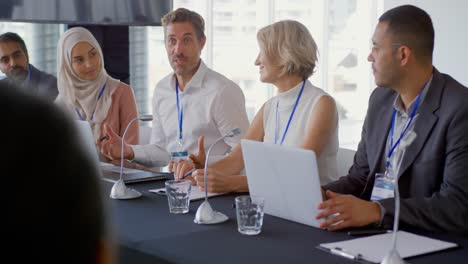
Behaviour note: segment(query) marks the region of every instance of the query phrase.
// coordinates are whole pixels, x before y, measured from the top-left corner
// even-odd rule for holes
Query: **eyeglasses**
[[[372,43],[372,47],[371,49],[372,53],[377,53],[380,48],[380,46],[375,43]],[[392,42],[391,47],[395,48],[399,48],[403,46],[407,46],[406,45],[398,43],[393,43]]]

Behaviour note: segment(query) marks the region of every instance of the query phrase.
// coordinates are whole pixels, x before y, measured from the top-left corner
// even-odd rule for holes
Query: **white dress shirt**
[[[301,97],[299,101],[294,115],[283,143],[284,146],[300,147],[304,142],[306,134],[310,129],[308,123],[317,103],[322,96],[329,95],[321,89],[314,86],[307,80]],[[264,142],[275,143],[276,116],[276,103],[279,101],[278,111],[279,117],[277,145],[280,142],[300,90],[302,86],[302,82],[295,87],[272,98],[265,103],[264,112]],[[338,178],[337,166],[338,138],[338,123],[335,128],[330,134],[329,139],[317,160],[320,179],[322,185],[335,180]]]
[[[247,131],[249,124],[246,111],[244,94],[238,85],[224,76],[210,69],[201,61],[199,68],[193,77],[186,85],[183,92],[179,91],[180,104],[183,109],[182,149],[196,155],[198,151],[198,139],[200,135],[205,135],[205,150],[219,138],[230,133],[233,129],[237,128],[241,129],[241,134],[232,138],[227,138],[213,147],[210,156],[210,163],[220,159],[236,145]],[[178,148],[179,128],[178,113],[176,99],[176,78],[174,72],[161,80],[156,86],[153,96],[153,118],[151,140],[150,145],[133,145],[134,161],[149,166],[165,166],[169,161],[171,152],[182,151]]]

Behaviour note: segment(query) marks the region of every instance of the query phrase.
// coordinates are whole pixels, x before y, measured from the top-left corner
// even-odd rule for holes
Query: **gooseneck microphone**
[[[141,115],[131,120],[128,124],[126,128],[122,137],[121,148],[121,157],[120,176],[119,180],[114,184],[111,190],[110,198],[115,199],[133,199],[138,198],[142,196],[142,194],[136,190],[127,187],[123,179],[123,173],[124,155],[125,137],[128,130],[132,123],[137,120],[144,121],[152,121],[153,119],[152,115]]]
[[[393,228],[392,241],[392,247],[380,264],[401,264],[405,263],[398,252],[397,247],[397,235],[399,223],[400,205],[400,199],[398,181],[398,176],[400,172],[401,166],[402,161],[407,147],[416,139],[417,135],[414,131],[410,130],[406,137],[401,139],[400,146],[401,155],[399,155],[395,168],[391,170],[393,178],[394,183],[395,201],[395,208]]]
[[[204,169],[204,177],[205,195],[205,199],[203,203],[199,207],[197,211],[195,216],[194,223],[201,224],[212,224],[221,223],[227,221],[228,217],[220,212],[214,211],[208,201],[207,173],[208,167],[208,161],[210,154],[211,150],[217,143],[225,138],[229,137],[233,137],[240,134],[240,128],[235,128],[228,134],[217,139],[209,148],[207,152]]]

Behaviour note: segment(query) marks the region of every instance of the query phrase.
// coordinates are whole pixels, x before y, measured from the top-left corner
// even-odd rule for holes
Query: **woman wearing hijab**
[[[121,137],[130,121],[138,116],[135,98],[132,89],[126,84],[109,76],[104,67],[104,62],[101,48],[94,36],[86,29],[81,27],[74,27],[63,33],[59,40],[58,47],[58,87],[59,93],[56,102],[66,108],[78,119],[90,122],[96,142],[99,143],[102,139],[104,127],[105,125]],[[125,141],[130,144],[138,144],[139,128],[137,121],[131,125],[126,135]]]

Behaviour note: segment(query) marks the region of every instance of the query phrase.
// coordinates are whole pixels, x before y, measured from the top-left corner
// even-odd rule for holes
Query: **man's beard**
[[[13,68],[7,76],[13,80],[17,82],[20,81],[24,81],[26,78],[28,74],[28,70],[20,66],[17,66]]]

